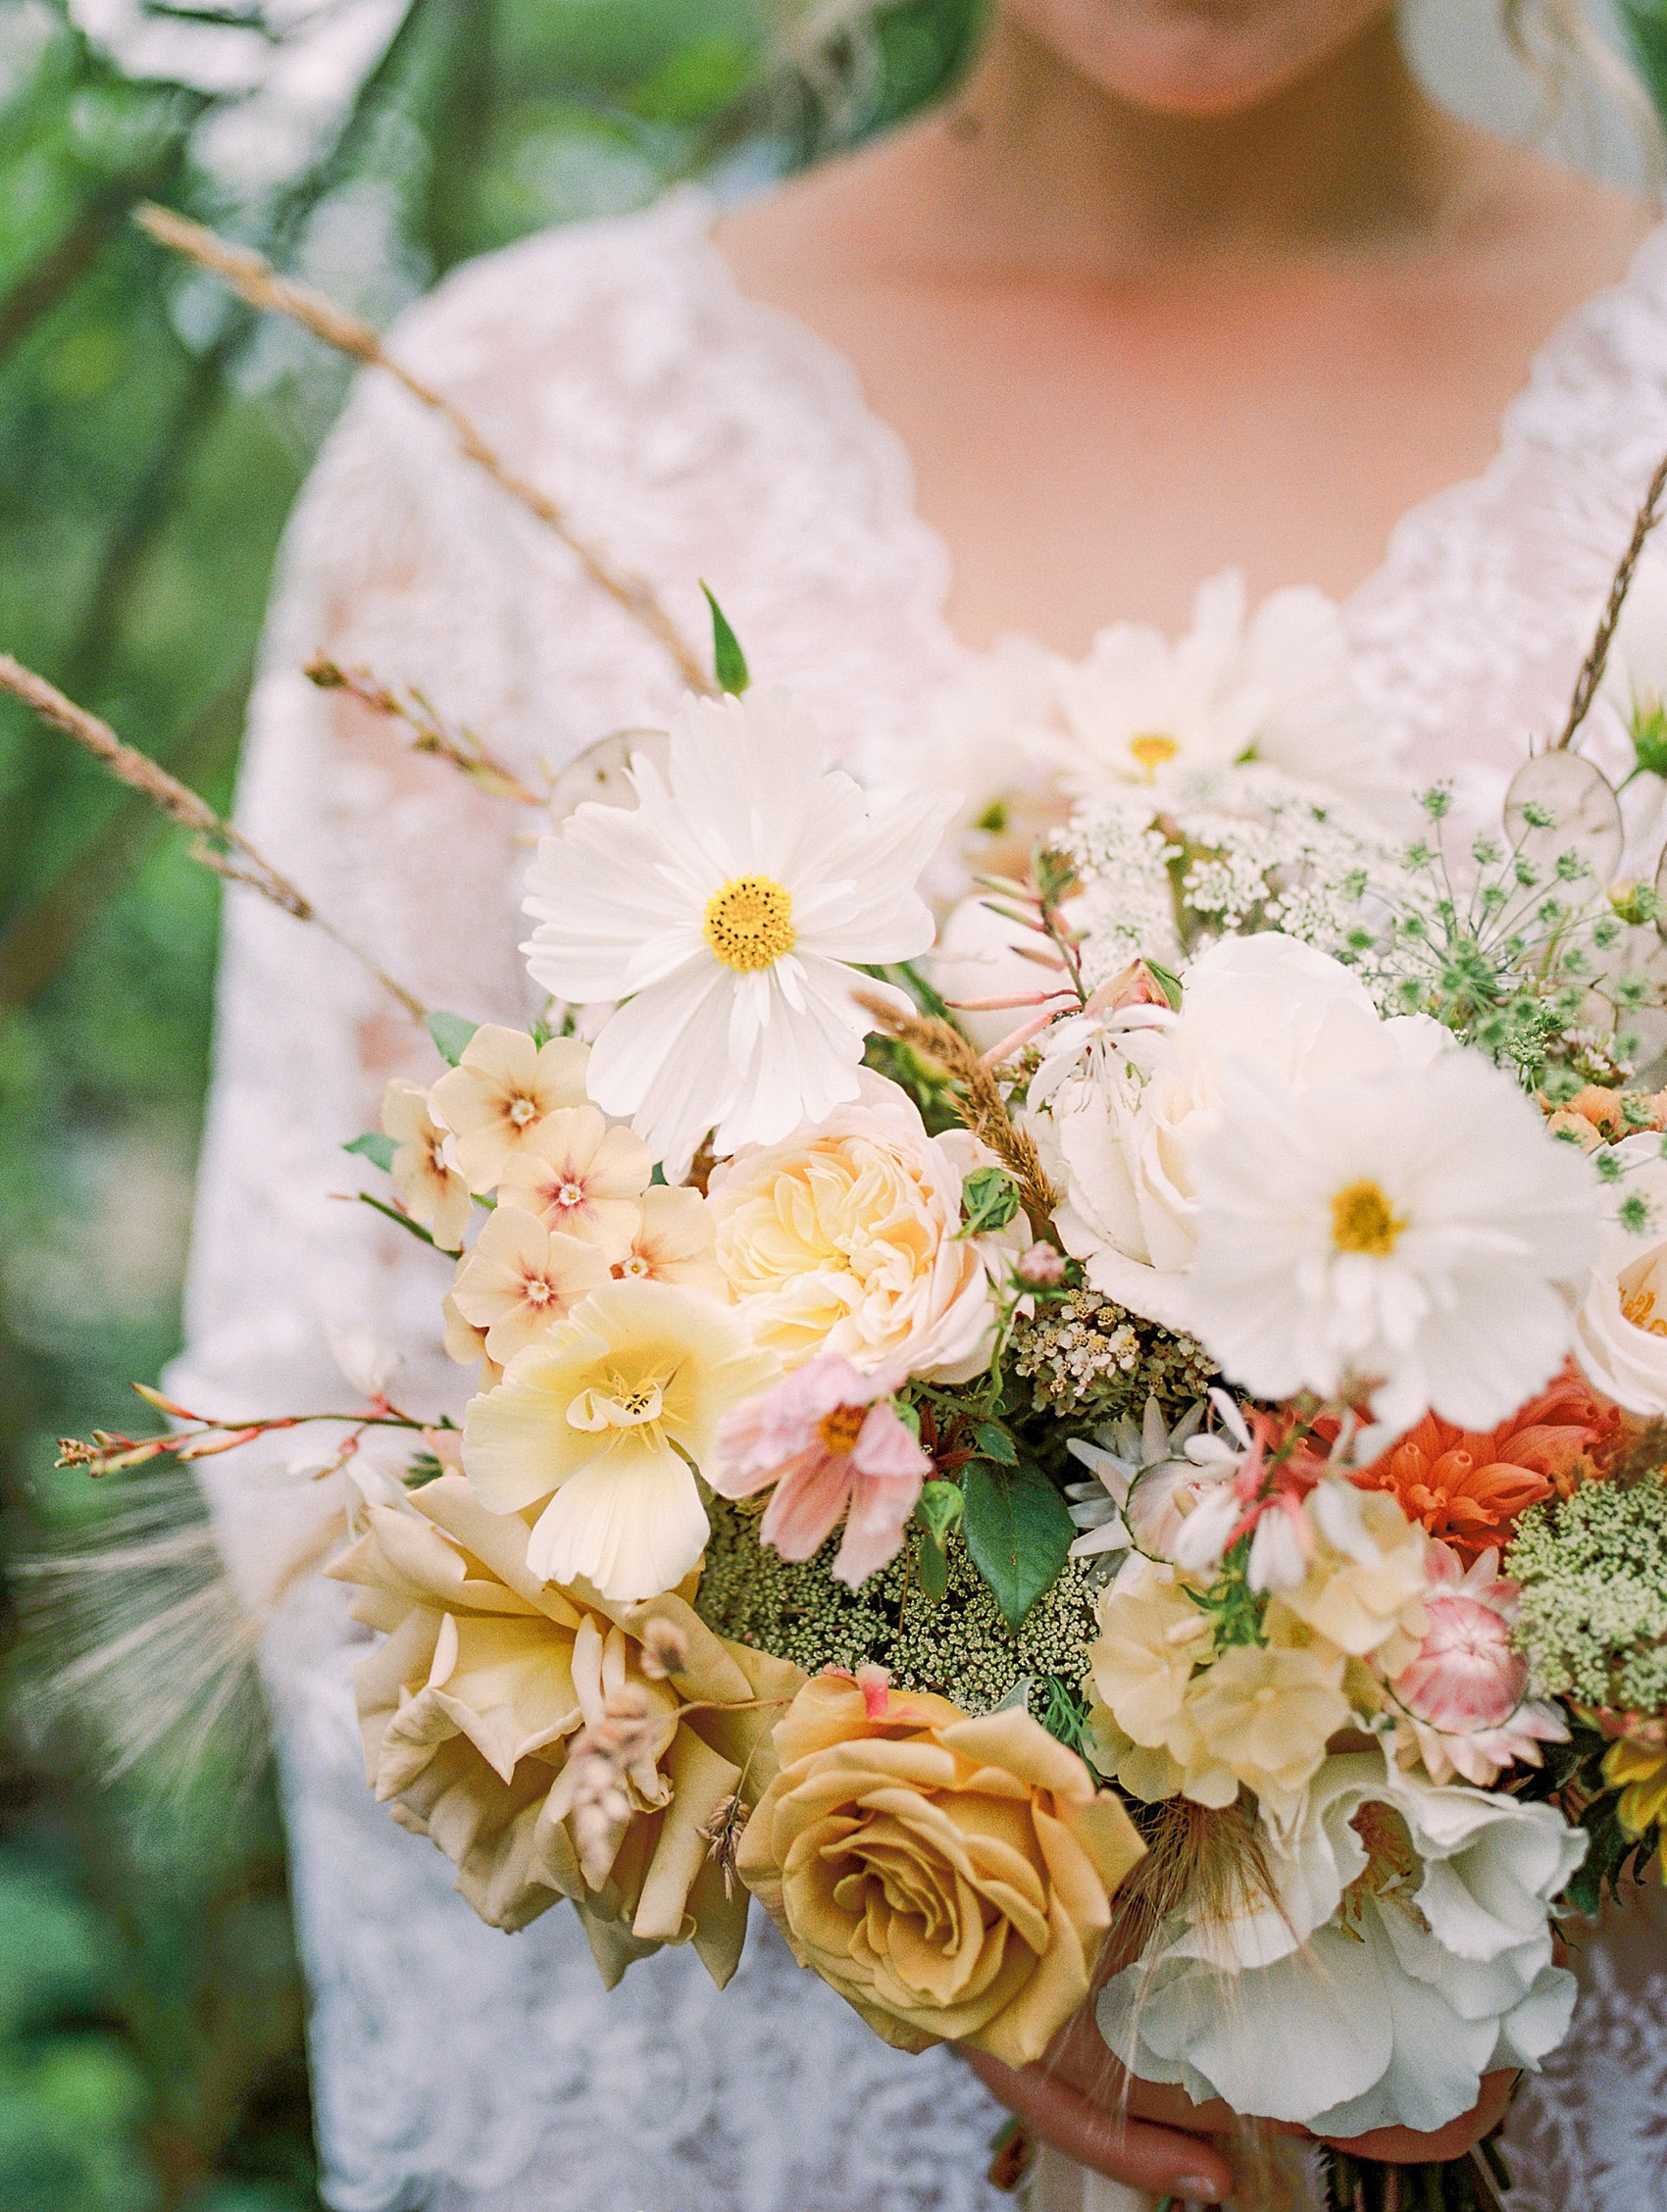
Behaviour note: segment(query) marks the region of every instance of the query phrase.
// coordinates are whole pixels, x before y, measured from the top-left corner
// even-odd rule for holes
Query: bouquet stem
[[[1510,2187],[1510,2176],[1495,2139],[1490,2137],[1460,2159],[1420,2165],[1387,2164],[1328,2148],[1321,2157],[1326,2212],[1502,2212],[1501,2193]]]

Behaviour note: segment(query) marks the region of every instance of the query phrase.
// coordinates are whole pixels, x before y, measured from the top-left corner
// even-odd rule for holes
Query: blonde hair
[[[1572,120],[1583,125],[1594,143],[1600,127],[1599,108],[1604,100],[1617,109],[1639,143],[1651,183],[1659,187],[1667,167],[1667,149],[1657,109],[1637,73],[1593,24],[1585,0],[1502,0],[1502,22],[1509,45],[1540,83],[1543,97],[1543,124],[1556,125]]]

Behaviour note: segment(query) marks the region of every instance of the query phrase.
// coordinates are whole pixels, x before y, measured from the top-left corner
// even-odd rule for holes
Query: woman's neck
[[[941,267],[1137,281],[1149,270],[1174,276],[1178,263],[1300,258],[1394,247],[1431,237],[1450,221],[1475,177],[1483,144],[1426,95],[1408,68],[1389,19],[1368,28],[1320,73],[1248,113],[1204,118],[1156,114],[1104,93],[1017,26],[1000,18],[971,80],[947,110],[898,138],[890,154],[913,259],[923,254]]]

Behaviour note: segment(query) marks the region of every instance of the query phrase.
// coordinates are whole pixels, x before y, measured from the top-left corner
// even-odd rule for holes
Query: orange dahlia
[[[1354,1479],[1362,1485],[1393,1493],[1409,1518],[1420,1521],[1430,1534],[1448,1542],[1467,1563],[1490,1547],[1503,1547],[1523,1511],[1556,1493],[1566,1495],[1595,1469],[1591,1463],[1617,1436],[1622,1419],[1616,1409],[1599,1401],[1573,1367],[1490,1433],[1467,1432],[1430,1413],[1380,1459]]]

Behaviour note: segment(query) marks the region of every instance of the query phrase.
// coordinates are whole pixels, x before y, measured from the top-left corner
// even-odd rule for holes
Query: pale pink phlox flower
[[[932,1461],[888,1401],[908,1378],[900,1367],[866,1375],[841,1355],[825,1354],[792,1371],[767,1394],[733,1410],[721,1424],[718,1453],[705,1473],[716,1493],[733,1499],[776,1485],[760,1526],[760,1538],[790,1561],[809,1560],[845,1516],[845,1533],[832,1572],[853,1589],[896,1555]]]
[[[1426,1634],[1418,1653],[1393,1681],[1392,1691],[1405,1713],[1428,1770],[1439,1783],[1457,1773],[1483,1787],[1492,1783],[1503,1768],[1517,1760],[1541,1764],[1540,1742],[1565,1740],[1567,1730],[1552,1706],[1527,1697],[1528,1662],[1512,1645],[1511,1631],[1519,1599],[1519,1585],[1498,1574],[1498,1552],[1488,1549],[1466,1570],[1456,1550],[1433,1539],[1427,1556]]]

